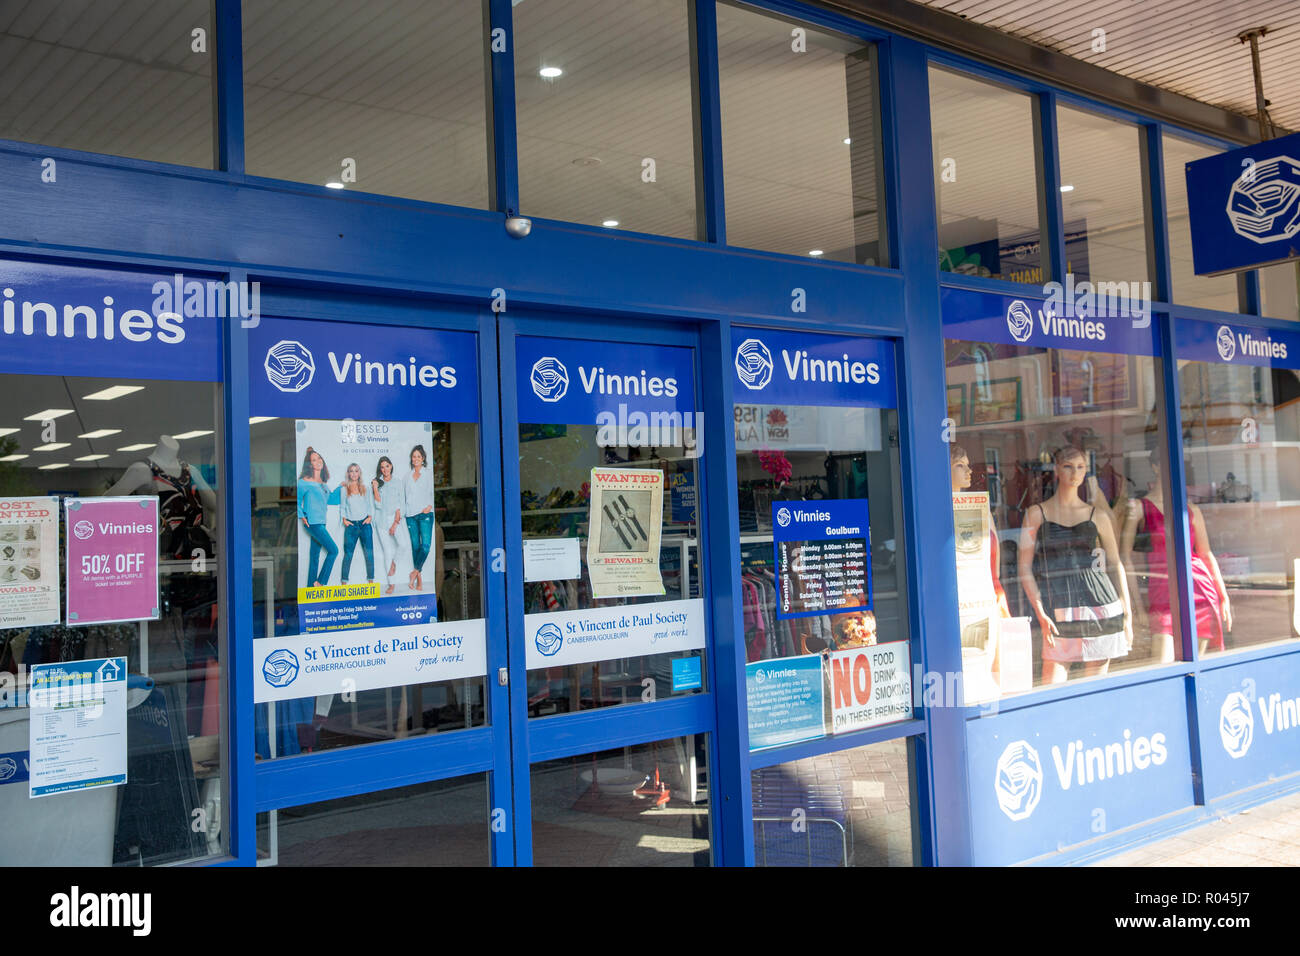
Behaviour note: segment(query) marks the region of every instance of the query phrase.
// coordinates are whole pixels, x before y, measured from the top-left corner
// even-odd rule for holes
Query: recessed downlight
[[[56,419],[73,413],[74,409],[49,408],[25,417],[24,420],[31,421],[43,421]]]
[[[143,390],[144,386],[113,386],[97,392],[83,396],[83,400],[104,401],[113,400]]]
[[[337,181],[330,181],[324,184],[326,188],[335,189],[344,189],[345,185],[341,182]]]
[[[1074,185],[1070,184],[1064,184],[1060,186],[1060,192],[1065,193],[1071,192],[1075,189]]]
[[[122,429],[102,428],[93,431],[78,435],[77,437],[83,439],[94,439],[106,437],[121,433]]]
[[[553,66],[545,66],[539,69],[539,74],[542,78],[551,79],[560,77],[564,72],[561,68]]]
[[[66,442],[51,442],[32,448],[33,451],[43,452],[54,451],[69,447],[70,443]]]
[[[92,454],[76,458],[75,461],[80,462],[87,462],[101,460],[110,457],[108,454],[104,454]]]
[[[620,226],[620,221],[616,219],[607,219],[602,222],[603,226],[607,228],[614,228]]]
[[[27,454],[17,453],[1,457],[0,458],[0,462],[10,462],[22,460],[31,457]]]
[[[69,467],[68,463],[54,463],[40,466],[39,466],[38,470],[54,470]]]
[[[814,257],[819,257],[824,255],[824,250],[818,249],[814,249],[809,251],[808,255]]]
[[[185,440],[214,434],[212,430],[195,430],[173,435],[172,437],[178,440]]]
[[[131,452],[154,448],[156,443],[138,443],[120,447],[116,451]]]

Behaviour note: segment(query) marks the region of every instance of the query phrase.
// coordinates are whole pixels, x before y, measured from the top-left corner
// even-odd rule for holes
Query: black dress
[[[1095,508],[1083,522],[1069,526],[1050,521],[1040,505],[1042,520],[1035,557],[1035,575],[1045,611],[1054,622],[1059,633],[1053,647],[1043,640],[1042,659],[1056,662],[1097,661],[1126,656],[1127,652],[1124,606],[1110,578],[1093,554],[1099,543],[1099,533],[1092,519]]]

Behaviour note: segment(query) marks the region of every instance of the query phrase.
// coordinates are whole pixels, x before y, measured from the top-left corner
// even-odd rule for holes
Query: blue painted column
[[[891,198],[891,232],[897,265],[907,277],[905,294],[907,334],[900,348],[903,499],[907,550],[909,611],[915,663],[918,658],[927,674],[939,674],[945,687],[950,675],[962,672],[948,447],[942,425],[947,415],[939,287],[939,252],[927,65],[924,47],[912,40],[893,38],[882,52],[882,102]],[[973,862],[967,774],[965,723],[962,709],[946,699],[942,706],[926,708],[928,772],[921,795],[922,859],[928,864],[965,865]]]

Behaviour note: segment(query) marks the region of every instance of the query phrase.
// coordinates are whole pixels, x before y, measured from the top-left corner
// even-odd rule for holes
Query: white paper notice
[[[561,538],[557,539],[533,539],[524,541],[524,570],[526,582],[565,580],[578,579],[581,574],[580,543],[578,538]]]
[[[30,752],[29,796],[35,798],[64,792],[125,784],[127,779],[127,661],[124,656],[35,666],[31,669],[29,746]]]
[[[0,502],[0,629],[28,627],[59,623],[61,610],[59,570],[59,501],[53,497],[37,497],[26,499],[10,499]]]

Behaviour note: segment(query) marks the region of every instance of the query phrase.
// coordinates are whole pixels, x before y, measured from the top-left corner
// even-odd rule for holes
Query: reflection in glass
[[[640,605],[696,598],[702,595],[697,502],[700,451],[694,427],[664,428],[665,444],[656,446],[604,443],[604,427],[579,424],[521,424],[519,428],[523,542],[566,539],[576,544],[577,577],[529,581],[524,586],[524,610],[527,615],[620,605]],[[590,482],[593,467],[622,469],[662,469],[665,487],[660,528],[660,566],[664,595],[593,599],[587,555],[592,506]],[[528,672],[529,715],[536,717],[596,708],[653,701],[705,690],[702,685],[677,688],[673,661],[688,657],[703,660],[702,649],[534,669]],[[609,437],[612,442],[636,439],[635,427]],[[612,536],[620,523],[605,520],[606,533]]]
[[[490,864],[490,824],[486,774],[477,774],[364,794],[257,814],[259,865],[300,866],[485,866]]]
[[[75,497],[126,496],[159,498],[159,612],[157,620],[90,625],[57,624],[0,628],[0,821],[0,863],[12,865],[139,866],[179,863],[224,853],[228,841],[221,808],[225,773],[223,727],[224,611],[217,586],[222,569],[220,461],[217,454],[220,408],[218,387],[209,383],[8,375],[0,379],[0,403],[8,410],[0,438],[0,493],[6,501],[38,496]],[[118,657],[127,658],[126,783],[29,799],[27,779],[15,777],[28,754],[32,728],[27,696],[33,666]],[[56,574],[49,579],[43,532],[32,525],[0,523],[0,584],[24,583],[53,580],[57,596],[68,550],[58,539],[59,515],[52,531]],[[192,826],[199,817],[212,822],[203,830]]]
[[[911,796],[913,785],[908,740],[904,738],[753,770],[751,776],[756,866],[828,866],[914,866],[918,855]]]
[[[1300,633],[1294,610],[1300,543],[1300,377],[1294,369],[1240,366],[1223,363],[1188,362],[1179,370],[1180,398],[1185,435],[1187,495],[1200,519],[1192,531],[1198,547],[1206,547],[1215,558],[1211,571],[1226,588],[1223,627],[1205,622],[1198,598],[1197,628],[1201,652],[1213,652],[1296,638]]]
[[[1046,261],[1040,246],[1040,174],[1034,126],[1034,97],[934,67],[929,70],[935,185],[938,206],[941,268],[945,271],[1037,284],[1044,283]]]
[[[415,594],[417,589],[436,593],[438,621],[464,621],[483,617],[477,459],[478,427],[470,423],[403,423],[430,437],[419,480],[414,480],[418,444],[407,460],[370,462],[357,476],[362,495],[344,496],[350,463],[310,453],[299,458],[295,419],[258,419],[250,425],[253,497],[253,620],[255,637],[299,634],[300,548],[309,547],[307,571],[330,583],[376,581],[384,593]],[[256,744],[258,757],[265,759],[475,727],[488,722],[483,677],[397,687],[357,690],[257,705]],[[313,494],[320,505],[315,529],[299,515],[300,504],[309,510]],[[398,501],[424,505],[398,520]],[[324,484],[312,482],[321,465],[334,469]],[[337,423],[309,422],[307,427],[329,429]],[[414,559],[421,554],[425,560],[418,579]],[[386,473],[391,478],[376,491],[375,485]],[[368,551],[363,531],[370,527]]]
[[[751,9],[721,4],[717,5],[719,73],[728,243],[733,245],[873,265],[888,265],[882,245],[882,193],[874,46]],[[796,26],[801,37],[791,39]]]
[[[1064,220],[1066,267],[1078,283],[1083,280],[1134,283],[1148,282],[1147,218],[1142,169],[1142,133],[1139,127],[1061,105],[1057,110],[1062,203]],[[1150,299],[1150,287],[1146,288],[1146,298]]]
[[[533,764],[531,771],[533,854],[537,866],[709,866],[711,858],[710,815],[706,734],[692,735]]]
[[[520,199],[522,214],[690,239],[697,238],[694,123],[689,6],[685,0],[639,0],[635,3],[613,4],[601,0],[513,3]]]
[[[964,495],[978,513],[988,515],[969,539],[984,558],[964,563],[958,553],[960,598],[964,606],[979,581],[989,597],[988,636],[981,638],[981,663],[992,681],[971,680],[972,660],[967,656],[967,697],[992,698],[1031,689],[1035,684],[1090,676],[1166,661],[1176,650],[1164,634],[1180,610],[1160,596],[1171,547],[1142,518],[1168,496],[1157,464],[1164,453],[1164,426],[1157,400],[1158,362],[1146,356],[950,340],[945,343],[950,414],[958,425],[953,464],[955,509]]]
[[[1237,276],[1196,276],[1194,269],[1191,230],[1187,197],[1185,167],[1187,163],[1222,152],[1216,148],[1204,146],[1166,134],[1163,138],[1163,171],[1168,229],[1171,284],[1170,300],[1179,304],[1235,312],[1239,311]]]

